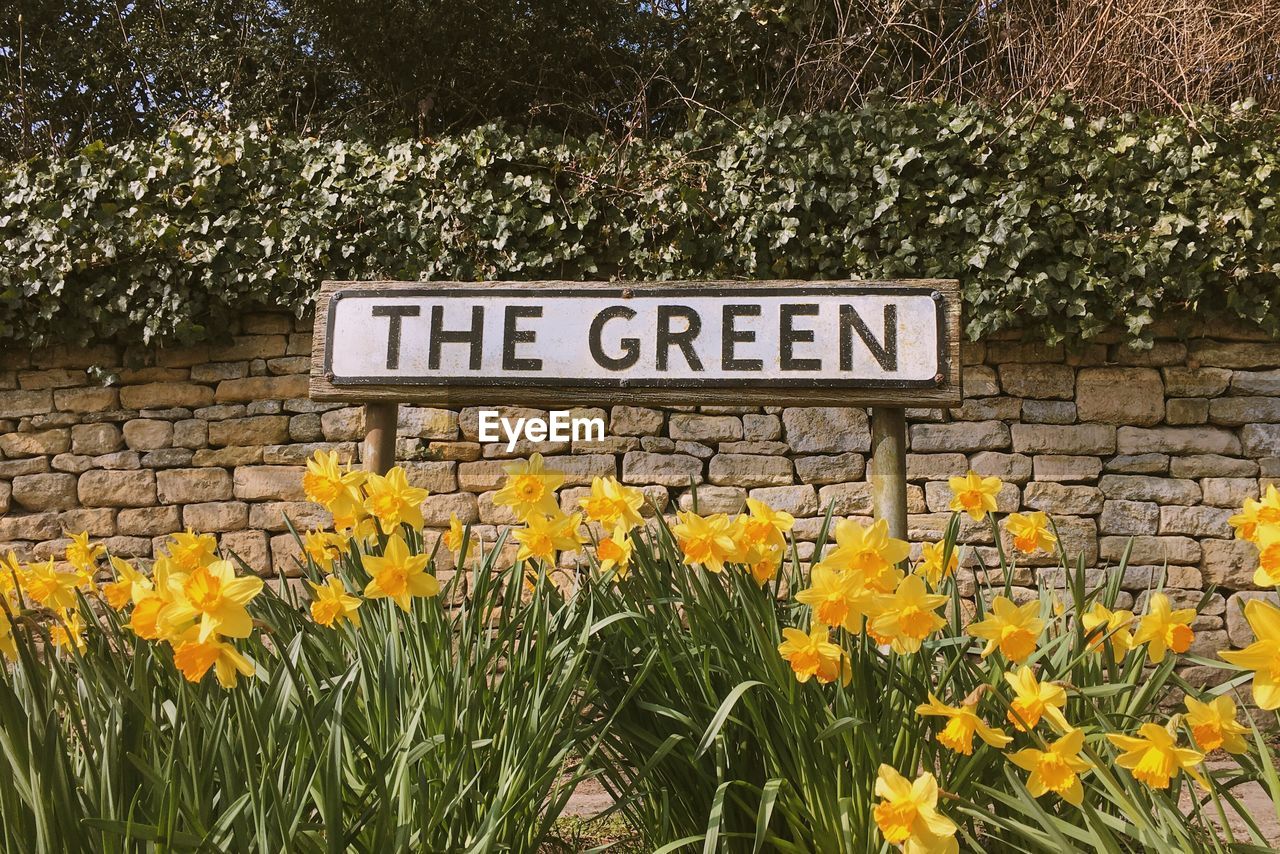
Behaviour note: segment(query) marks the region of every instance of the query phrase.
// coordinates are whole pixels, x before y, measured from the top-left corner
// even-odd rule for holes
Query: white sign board
[[[461,400],[443,389],[469,389],[469,402],[532,403],[532,398],[623,403],[636,397],[673,404],[740,400],[837,400],[848,406],[890,399],[913,406],[946,405],[958,399],[957,354],[958,299],[954,282],[816,283],[807,282],[604,284],[563,283],[349,283],[326,285],[317,327],[318,379],[320,399],[390,399],[383,391],[397,388],[396,400]]]

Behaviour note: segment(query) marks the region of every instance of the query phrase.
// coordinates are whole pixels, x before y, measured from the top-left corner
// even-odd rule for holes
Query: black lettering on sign
[[[704,368],[693,346],[693,342],[701,331],[701,317],[692,307],[676,305],[659,305],[656,338],[656,368],[660,371],[668,370],[669,349],[673,344],[680,349],[690,369],[700,373]],[[676,317],[683,317],[687,323],[685,330],[677,332],[671,329],[671,320]]]
[[[794,318],[800,316],[818,316],[820,307],[816,304],[783,304],[780,309],[779,354],[781,371],[817,371],[822,369],[821,359],[807,358],[796,358],[793,353],[793,344],[798,343],[813,343],[816,335],[812,329],[797,329],[794,325]]]
[[[897,328],[897,309],[894,303],[884,305],[883,314],[883,340],[876,339],[862,317],[854,310],[853,306],[845,304],[840,306],[840,364],[841,370],[849,371],[853,369],[853,332],[856,331],[866,347],[882,368],[887,371],[896,371],[898,364]]]
[[[761,306],[757,304],[727,304],[723,307],[722,330],[722,369],[727,370],[761,371],[763,367],[762,359],[739,359],[735,357],[735,347],[737,343],[750,343],[756,341],[756,332],[752,330],[738,330],[735,326],[736,319],[740,317],[759,317],[761,313]]]
[[[508,305],[505,310],[503,344],[503,370],[518,370],[531,371],[542,370],[542,360],[537,358],[517,358],[515,351],[517,343],[533,343],[536,339],[536,332],[532,330],[519,330],[517,324],[520,318],[541,318],[544,310],[541,306],[530,306]]]
[[[472,324],[469,330],[444,330],[443,325],[443,315],[444,309],[442,305],[433,305],[431,314],[429,356],[428,362],[430,370],[438,370],[440,366],[442,344],[464,343],[469,345],[469,370],[477,370],[481,369],[483,330],[483,306],[472,306]]]
[[[634,310],[624,306],[611,306],[600,311],[592,321],[589,332],[589,347],[593,358],[597,364],[610,370],[624,370],[635,365],[640,358],[640,344],[637,338],[623,338],[619,343],[624,354],[615,358],[604,353],[601,339],[604,326],[610,320],[617,318],[629,320],[634,318],[636,314]]]
[[[372,307],[371,314],[375,317],[389,317],[386,365],[387,370],[395,370],[399,368],[399,360],[401,345],[402,317],[418,317],[421,309],[417,306],[391,305],[382,305]]]

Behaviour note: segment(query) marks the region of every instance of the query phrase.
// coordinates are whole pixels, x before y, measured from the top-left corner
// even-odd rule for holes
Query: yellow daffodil
[[[160,621],[161,613],[168,603],[163,597],[152,594],[135,601],[128,625],[131,630],[140,637],[147,640],[159,640],[162,636]]]
[[[855,572],[841,572],[831,569],[823,563],[813,565],[809,587],[796,594],[797,601],[811,608],[815,620],[823,625],[840,626],[853,633],[861,632],[863,619],[868,613],[876,610],[877,594],[866,589],[862,584],[860,574]]]
[[[303,537],[303,550],[306,555],[321,571],[326,573],[331,572],[335,561],[343,553],[344,541],[340,536],[326,532],[313,530],[305,533]]]
[[[1005,520],[1006,529],[1012,538],[1014,549],[1025,554],[1031,554],[1037,551],[1051,552],[1058,539],[1049,528],[1049,523],[1045,513],[1038,511],[1027,514],[1012,513]]]
[[[425,571],[430,559],[428,555],[411,555],[403,538],[397,533],[388,540],[382,557],[371,555],[364,558],[364,567],[371,577],[364,591],[364,596],[371,599],[390,598],[405,612],[410,611],[412,598],[419,597],[427,598],[436,596],[441,588],[436,578]]]
[[[322,584],[308,583],[314,593],[310,607],[311,618],[321,626],[332,627],[344,620],[350,621],[354,627],[359,627],[360,621],[358,610],[362,601],[348,592],[340,579],[330,574]]]
[[[985,518],[988,514],[997,510],[997,496],[1003,485],[999,477],[983,477],[970,470],[964,477],[951,477],[948,482],[953,495],[948,509],[967,513],[976,522]]]
[[[781,566],[783,549],[779,549],[776,551],[772,551],[762,556],[748,567],[754,581],[762,587],[769,581],[775,578]]]
[[[1147,644],[1148,656],[1153,663],[1163,662],[1167,650],[1180,654],[1187,652],[1195,636],[1190,624],[1196,617],[1195,609],[1171,609],[1169,597],[1162,593],[1153,593],[1150,598],[1147,613],[1143,618],[1133,639],[1134,646]]]
[[[1242,650],[1220,652],[1219,656],[1230,663],[1255,672],[1252,684],[1252,694],[1254,701],[1260,709],[1268,711],[1280,709],[1280,608],[1259,599],[1251,599],[1245,604],[1244,615],[1255,636],[1255,641]]]
[[[1259,527],[1280,525],[1280,494],[1272,483],[1267,488],[1261,501],[1251,498],[1245,498],[1241,512],[1228,518],[1228,524],[1235,529],[1235,538],[1256,543]]]
[[[997,596],[992,603],[991,610],[986,619],[969,624],[967,631],[972,636],[986,640],[987,644],[981,654],[984,659],[998,648],[1006,659],[1013,662],[1022,662],[1034,652],[1045,623],[1038,615],[1040,608],[1040,600],[1032,600],[1019,607],[1005,596]]]
[[[624,534],[643,524],[640,509],[644,503],[644,495],[641,490],[620,484],[615,477],[593,477],[590,494],[578,500],[588,520],[600,523],[606,529],[616,531],[620,530]]]
[[[1190,727],[1197,747],[1206,753],[1221,748],[1228,753],[1241,754],[1248,751],[1247,743],[1243,737],[1250,730],[1238,722],[1236,706],[1230,696],[1220,695],[1206,703],[1189,696],[1184,699],[1187,710],[1186,720]]]
[[[1280,586],[1280,525],[1272,524],[1258,526],[1255,542],[1259,552],[1259,564],[1254,573],[1253,582],[1258,587],[1275,587]]]
[[[834,682],[837,678],[845,685],[852,676],[847,655],[840,646],[830,641],[829,628],[815,622],[809,634],[797,629],[783,628],[784,641],[777,647],[781,657],[789,663],[799,682],[803,683],[815,677],[823,684]]]
[[[11,622],[8,613],[0,607],[0,654],[10,660],[16,660],[18,656],[17,644],[14,636]]]
[[[511,507],[516,516],[522,520],[534,514],[553,516],[560,511],[554,492],[564,483],[564,474],[558,471],[546,469],[542,455],[534,452],[527,462],[521,461],[508,464],[504,467],[507,474],[505,484],[494,494],[494,504]]]
[[[1083,799],[1083,789],[1079,777],[1090,769],[1090,763],[1078,756],[1084,744],[1084,735],[1081,729],[1070,729],[1061,737],[1050,744],[1048,750],[1028,748],[1011,753],[1008,757],[1011,762],[1029,773],[1027,789],[1036,799],[1048,792],[1052,792],[1074,806],[1079,806]]]
[[[230,644],[214,635],[201,639],[198,627],[192,627],[174,644],[174,664],[189,682],[199,682],[212,667],[218,682],[225,690],[236,687],[238,676],[251,677],[255,671],[254,665]]]
[[[1130,630],[1134,617],[1133,612],[1126,610],[1111,611],[1100,602],[1095,601],[1089,610],[1081,616],[1082,625],[1089,640],[1089,649],[1101,653],[1109,642],[1114,661],[1119,663],[1133,647],[1133,636]]]
[[[466,539],[465,527],[455,512],[450,515],[450,523],[449,530],[442,535],[443,544],[447,550],[457,555],[457,560],[459,564],[465,563],[469,555],[475,548],[474,538]],[[460,553],[465,539],[467,542],[467,554]]]
[[[938,789],[936,780],[931,773],[925,772],[910,782],[889,765],[880,764],[874,792],[881,801],[873,807],[873,819],[888,843],[898,846],[910,854],[950,854],[959,850],[955,837],[957,825],[937,811]]]
[[[245,606],[262,591],[263,579],[251,576],[237,577],[230,561],[218,560],[206,566],[197,567],[193,572],[170,577],[169,589],[172,599],[161,619],[175,629],[193,620],[198,620],[198,639],[201,643],[214,634],[237,638],[248,637],[252,630],[252,620]]]
[[[893,651],[899,654],[909,654],[918,652],[924,639],[945,625],[946,620],[935,611],[948,601],[948,596],[928,593],[924,580],[915,574],[903,578],[894,594],[880,597],[877,604],[878,614],[871,619],[870,623],[879,637],[888,639]]]
[[[52,558],[44,563],[30,565],[25,573],[24,584],[24,592],[37,603],[45,607],[59,611],[74,608],[77,604],[76,590],[79,580],[76,574],[58,570]]]
[[[404,470],[398,466],[390,469],[385,476],[369,473],[364,484],[366,496],[364,504],[365,510],[378,521],[383,533],[390,535],[398,531],[401,524],[407,524],[415,530],[420,530],[423,525],[421,506],[428,496],[428,490],[410,486]]]
[[[564,551],[576,551],[585,541],[580,532],[581,514],[566,515],[557,510],[552,516],[545,516],[535,513],[526,517],[524,528],[515,530],[512,534],[513,539],[520,544],[516,560],[525,561],[535,558],[554,565],[558,553]]]
[[[122,610],[137,597],[137,591],[152,589],[152,581],[127,562],[113,555],[109,560],[116,575],[116,581],[105,583],[102,587],[102,593],[109,606],[115,610]]]
[[[753,558],[773,553],[785,548],[785,534],[791,531],[795,522],[794,516],[784,511],[777,511],[758,499],[748,498],[746,502],[749,514],[740,517],[735,539],[742,557],[736,561],[749,564],[754,562]]]
[[[59,612],[58,620],[50,628],[50,638],[54,647],[63,650],[69,650],[74,647],[77,652],[83,653],[87,646],[85,636],[85,626],[78,609],[70,608]]]
[[[865,526],[852,519],[842,519],[835,526],[836,547],[822,560],[828,567],[841,571],[853,571],[862,573],[865,586],[883,593],[890,593],[896,589],[902,575],[896,566],[908,557],[910,550],[909,543],[889,536],[887,523],[884,519],[876,520],[871,526]]]
[[[919,705],[916,710],[918,715],[943,717],[948,721],[936,737],[939,743],[951,750],[964,755],[971,755],[973,748],[973,737],[975,733],[987,744],[998,749],[1003,749],[1012,739],[1001,730],[987,725],[977,714],[977,700],[969,702],[958,707],[946,705],[930,692],[927,703]]]
[[[189,531],[172,535],[167,545],[167,550],[176,570],[183,572],[191,572],[199,567],[206,566],[217,560],[216,548],[217,542],[214,536],[207,534],[197,535]]]
[[[90,543],[88,532],[82,532],[78,534],[71,534],[71,543],[65,548],[65,559],[76,569],[91,578],[96,569],[96,561],[106,552],[105,545]]]
[[[355,496],[355,492],[366,478],[366,472],[348,468],[344,470],[340,463],[338,452],[317,450],[306,462],[306,471],[303,476],[302,485],[307,499],[323,507],[332,511],[334,505],[343,500],[350,500]]]
[[[1177,721],[1171,721],[1167,728],[1154,723],[1146,723],[1140,726],[1137,737],[1110,733],[1107,738],[1122,752],[1116,761],[1118,765],[1130,770],[1135,778],[1156,789],[1166,789],[1174,778],[1184,769],[1199,780],[1203,780],[1194,768],[1204,760],[1203,754],[1193,750],[1178,747],[1173,724]]]
[[[711,572],[719,573],[723,571],[725,562],[731,558],[736,550],[736,544],[731,534],[731,522],[725,514],[717,514],[703,518],[690,510],[677,513],[678,523],[673,529],[683,554],[683,563],[687,565],[699,564]]]
[[[631,541],[625,532],[620,527],[614,531],[612,536],[600,540],[596,549],[596,555],[601,573],[615,572],[617,578],[624,578],[628,574],[633,548]]]
[[[958,550],[953,548],[944,567],[943,561],[946,543],[926,543],[922,544],[921,558],[914,571],[927,580],[930,586],[936,589],[944,579],[954,575],[958,566]]]
[[[26,573],[22,564],[18,559],[14,551],[10,550],[5,558],[0,560],[0,593],[9,603],[11,607],[17,607],[19,600],[19,592],[24,582]]]
[[[1024,665],[1017,672],[1004,674],[1004,680],[1013,690],[1015,695],[1010,704],[1011,708],[1007,716],[1011,725],[1018,731],[1027,731],[1036,727],[1042,717],[1048,717],[1054,725],[1063,730],[1069,728],[1062,712],[1067,700],[1066,693],[1061,686],[1048,682],[1040,682],[1030,667]]]
[[[379,529],[377,520],[366,511],[363,500],[356,495],[349,500],[341,500],[331,508],[335,540],[345,544],[346,540],[353,539],[361,543],[368,543],[377,537]]]

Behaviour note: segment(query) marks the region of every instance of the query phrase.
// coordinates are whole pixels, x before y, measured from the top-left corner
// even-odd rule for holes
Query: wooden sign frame
[[[317,300],[310,386],[311,399],[325,401],[366,402],[389,401],[448,407],[480,405],[521,405],[545,408],[622,404],[652,406],[689,405],[789,405],[951,407],[961,404],[960,299],[956,280],[922,279],[899,281],[754,281],[600,282],[324,282]],[[335,300],[348,293],[364,296],[377,292],[403,296],[441,294],[453,296],[497,294],[556,297],[598,295],[623,301],[637,296],[702,297],[732,296],[748,300],[753,296],[780,296],[792,292],[818,294],[826,288],[845,291],[861,290],[873,295],[930,295],[936,304],[938,371],[929,381],[820,380],[801,378],[745,378],[741,380],[599,381],[583,380],[561,385],[535,383],[526,378],[494,377],[474,384],[451,380],[388,384],[368,376],[335,385],[331,371],[332,343],[328,337]]]

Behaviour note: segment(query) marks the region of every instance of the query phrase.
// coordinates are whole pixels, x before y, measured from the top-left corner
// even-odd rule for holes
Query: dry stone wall
[[[1100,340],[1077,352],[1015,340],[991,340],[964,346],[964,406],[948,411],[909,410],[909,527],[913,541],[940,537],[949,516],[947,478],[970,469],[1004,478],[1000,510],[1044,510],[1054,515],[1069,553],[1082,553],[1097,579],[1133,545],[1123,584],[1126,602],[1141,609],[1145,591],[1165,570],[1176,599],[1194,604],[1206,587],[1216,587],[1197,624],[1200,651],[1245,644],[1252,638],[1239,610],[1243,599],[1266,594],[1253,586],[1254,547],[1233,539],[1227,520],[1234,509],[1280,475],[1280,346],[1249,329],[1200,329],[1195,337],[1162,339],[1145,352]],[[325,517],[303,500],[300,483],[305,458],[321,447],[358,459],[363,410],[308,400],[310,324],[283,314],[245,315],[229,344],[154,351],[102,348],[0,353],[0,550],[34,558],[61,557],[67,532],[87,531],[121,557],[148,558],[165,535],[187,528],[215,533],[254,567],[294,569],[295,546],[284,519],[303,527],[321,525]],[[478,443],[478,411],[401,407],[397,453],[414,483],[432,491],[424,511],[428,526],[444,526],[453,512],[488,537],[515,520],[492,500],[505,460],[539,450],[568,474],[565,507],[574,506],[594,475],[617,475],[667,510],[690,507],[690,481],[697,483],[700,510],[736,512],[750,495],[794,514],[801,556],[809,556],[827,504],[840,516],[869,517],[870,493],[866,478],[870,433],[867,413],[860,409],[690,406],[664,411],[621,404],[590,412],[607,420],[604,441],[503,445]],[[961,536],[973,547],[961,576],[971,586],[976,562],[995,563],[990,528],[966,523]],[[1047,558],[1017,572],[1014,584],[1032,586],[1035,572],[1054,574]]]

